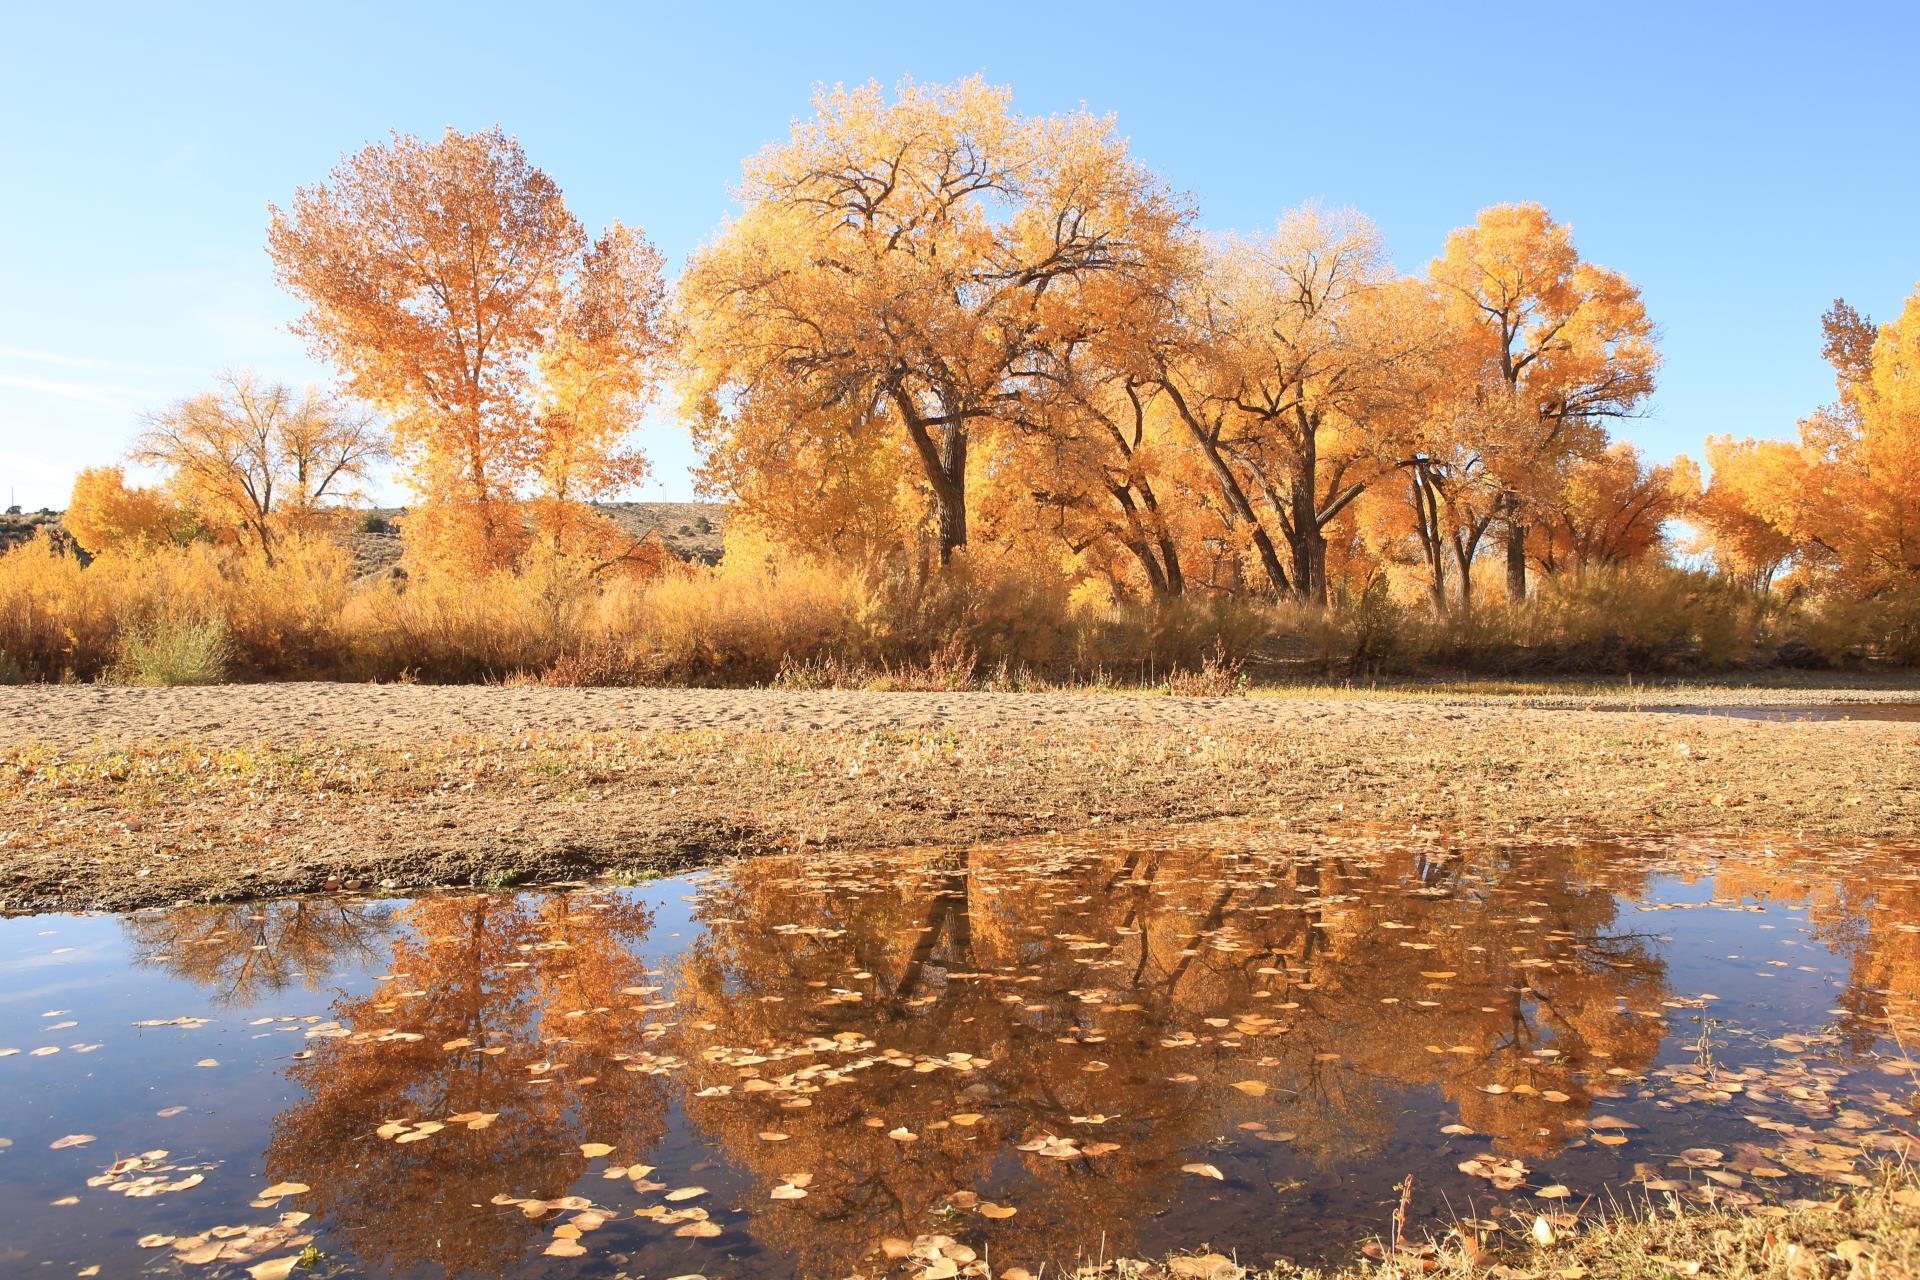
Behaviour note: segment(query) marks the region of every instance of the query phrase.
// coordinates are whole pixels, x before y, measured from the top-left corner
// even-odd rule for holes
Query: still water
[[[759,1276],[922,1273],[935,1236],[964,1274],[1209,1245],[1243,1260],[1344,1260],[1386,1221],[1409,1174],[1417,1221],[1566,1214],[1605,1192],[1753,1203],[1826,1195],[1906,1148],[1920,1076],[1907,1055],[1920,980],[1920,850],[1686,843],[1454,845],[1424,835],[1315,837],[1240,826],[1012,843],[963,851],[766,858],[671,881],[394,901],[318,898],[104,916],[51,915],[0,920],[0,1274],[240,1276],[304,1255],[316,1275]]]
[[[1610,708],[1672,714],[1692,714],[1774,722],[1819,722],[1844,720],[1912,723],[1920,721],[1920,701],[1892,701],[1888,702],[1863,702],[1756,705],[1750,704],[1687,704]]]

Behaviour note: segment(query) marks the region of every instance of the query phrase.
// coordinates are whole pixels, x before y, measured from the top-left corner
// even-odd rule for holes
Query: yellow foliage
[[[222,374],[217,389],[178,402],[162,412],[148,415],[132,456],[167,473],[169,487],[205,530],[217,536],[247,541],[271,560],[278,539],[320,533],[334,507],[357,496],[353,488],[386,451],[382,438],[371,422],[312,388],[299,396],[283,385],[267,385],[246,371]]]
[[[659,256],[638,232],[615,224],[591,244],[550,177],[529,162],[515,140],[495,128],[467,135],[451,129],[435,144],[400,134],[344,160],[326,184],[300,189],[289,210],[273,209],[268,245],[282,283],[309,306],[298,326],[316,353],[334,361],[354,394],[390,415],[395,447],[427,509],[409,546],[410,568],[469,574],[511,566],[529,537],[521,501],[530,491],[549,501],[545,529],[558,542],[572,531],[553,511],[621,489],[643,475],[644,461],[624,443],[644,407],[661,338],[657,314],[663,290]]]
[[[123,468],[110,466],[83,469],[77,476],[63,524],[80,548],[94,555],[117,550],[151,549],[172,541],[186,524],[178,505],[158,489],[126,486]]]

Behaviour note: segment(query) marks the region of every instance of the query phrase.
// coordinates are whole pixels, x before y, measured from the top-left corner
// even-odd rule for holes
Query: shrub
[[[368,534],[385,534],[391,532],[392,526],[386,517],[378,512],[367,512],[362,515],[358,522],[358,528],[360,532]]]
[[[1489,599],[1468,616],[1438,616],[1377,584],[1332,608],[1202,596],[1114,605],[1100,580],[1075,585],[1057,563],[984,551],[960,556],[944,571],[905,555],[859,563],[783,553],[733,537],[723,563],[598,572],[592,566],[536,545],[513,567],[463,577],[439,572],[356,581],[347,551],[325,538],[283,538],[270,565],[257,551],[207,542],[109,551],[86,563],[46,529],[0,555],[0,679],[49,680],[111,678],[172,683],[235,676],[450,681],[524,680],[559,685],[701,684],[935,690],[1099,683],[1203,693],[1233,692],[1259,670],[1351,677],[1444,671],[1668,673],[1786,662],[1796,665],[1920,661],[1920,590],[1887,592],[1865,601],[1807,592],[1755,593],[1724,578],[1648,565],[1545,577],[1524,605]]]
[[[109,683],[172,686],[219,684],[225,680],[234,650],[225,621],[215,616],[207,618],[161,621],[136,626],[122,634],[116,660],[106,674]]]

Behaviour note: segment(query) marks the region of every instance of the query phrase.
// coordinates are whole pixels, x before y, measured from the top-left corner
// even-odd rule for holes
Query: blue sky
[[[1580,250],[1638,280],[1663,337],[1666,365],[1650,415],[1622,429],[1657,458],[1695,449],[1707,433],[1790,434],[1795,418],[1830,395],[1816,317],[1836,294],[1887,319],[1920,277],[1920,96],[1912,90],[1920,5],[1262,5],[415,5],[17,5],[0,31],[0,485],[29,507],[63,505],[74,470],[122,454],[141,412],[199,388],[222,366],[251,366],[294,383],[328,379],[285,328],[296,307],[275,289],[263,247],[266,205],[325,175],[342,153],[388,133],[503,124],[558,182],[583,223],[639,222],[676,266],[724,217],[742,159],[785,131],[818,82],[985,77],[1013,87],[1019,109],[1112,111],[1144,161],[1198,200],[1208,226],[1257,230],[1305,199],[1357,207],[1378,221],[1403,269],[1421,269],[1449,230],[1492,202],[1535,198],[1573,226]],[[688,497],[691,447],[665,414],[641,435],[657,469],[644,497]]]

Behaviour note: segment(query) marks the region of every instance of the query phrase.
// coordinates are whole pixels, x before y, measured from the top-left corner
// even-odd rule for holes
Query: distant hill
[[[18,543],[30,540],[42,526],[60,527],[60,513],[44,509],[36,512],[0,514],[0,553]]]
[[[638,539],[656,532],[666,550],[684,560],[716,565],[721,557],[725,506],[717,503],[668,503],[622,502],[595,505]],[[344,540],[354,556],[356,571],[360,575],[385,573],[400,559],[403,541],[397,529],[406,508],[378,508],[350,513]],[[0,515],[0,551],[31,538],[42,525],[59,526],[61,512],[42,511],[33,513]],[[366,526],[373,517],[386,524],[385,530],[369,530]]]

